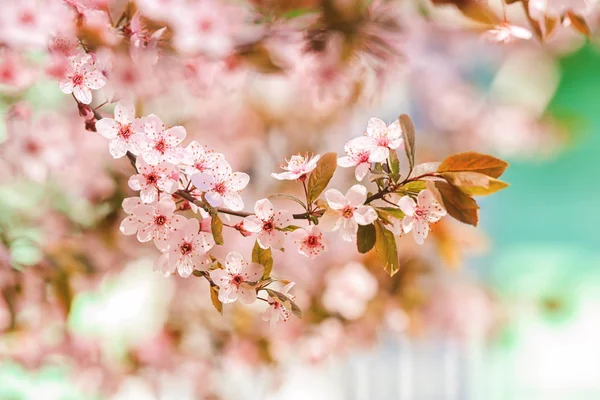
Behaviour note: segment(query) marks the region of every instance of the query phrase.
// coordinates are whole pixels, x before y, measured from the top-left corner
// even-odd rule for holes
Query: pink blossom
[[[169,236],[185,223],[186,219],[182,216],[175,214],[176,206],[171,197],[163,197],[158,202],[150,204],[143,204],[138,197],[124,199],[123,204],[124,211],[130,215],[122,221],[120,228],[121,232],[126,235],[131,235],[137,232],[137,237],[140,242],[146,242],[152,240],[159,250],[164,251],[167,249]]]
[[[103,87],[107,82],[106,78],[96,67],[90,55],[83,53],[70,58],[68,67],[65,78],[59,82],[59,87],[62,92],[66,94],[73,94],[78,101],[84,104],[90,104],[92,100],[92,95],[90,89],[97,90]]]
[[[418,196],[416,202],[409,196],[403,196],[398,203],[400,209],[404,212],[405,216],[402,222],[403,230],[406,234],[412,230],[415,240],[418,244],[423,244],[425,239],[428,235],[430,228],[428,224],[439,221],[442,217],[446,215],[446,211],[435,199],[431,191],[426,189],[421,191]]]
[[[291,301],[294,301],[294,297],[288,293],[296,283],[290,282],[282,288],[283,289],[279,292],[288,297],[289,301],[283,301],[278,297],[271,296],[269,295],[267,299],[269,306],[262,315],[262,320],[270,323],[271,330],[275,328],[277,322],[281,321],[286,322],[290,319]]]
[[[211,174],[203,173],[195,173],[191,178],[193,184],[201,191],[205,193],[205,198],[211,206],[216,207],[222,204],[231,210],[238,211],[244,209],[244,204],[239,192],[245,188],[249,182],[249,177],[246,173],[238,172],[233,173],[230,165],[224,159],[217,162]]]
[[[58,27],[60,23],[70,28],[70,25],[64,21],[68,16],[67,11],[62,2],[31,0],[2,0],[2,12],[0,15],[0,41],[14,48],[27,48],[42,49],[46,46],[51,35]]]
[[[568,11],[572,11],[580,15],[586,15],[593,11],[598,4],[598,0],[529,0],[528,5],[528,10],[531,17],[537,20],[543,20],[544,16],[547,15],[556,18]]]
[[[398,120],[396,120],[388,126],[381,120],[377,118],[370,118],[368,122],[367,128],[365,133],[372,147],[369,158],[371,162],[384,162],[389,156],[389,151],[397,149],[403,144],[402,131]]]
[[[279,249],[283,247],[284,232],[278,230],[286,227],[290,225],[293,218],[292,213],[286,210],[274,211],[272,203],[267,199],[262,199],[257,201],[254,208],[255,214],[244,218],[244,227],[248,232],[258,233],[257,242],[262,249],[272,248]]]
[[[377,213],[371,206],[363,205],[367,197],[367,189],[361,185],[355,185],[350,188],[345,196],[336,189],[330,189],[325,194],[329,207],[321,220],[321,224],[325,230],[335,231],[340,230],[342,237],[345,241],[352,241],[357,233],[358,225],[368,225],[374,222],[377,218]]]
[[[223,154],[210,151],[196,141],[192,141],[186,148],[186,157],[182,161],[185,166],[184,170],[189,176],[201,172],[210,174],[219,160],[224,160]]]
[[[298,252],[303,255],[309,258],[314,258],[322,252],[326,250],[327,246],[327,242],[317,226],[314,225],[307,229],[296,229],[291,235],[293,242],[299,245]]]
[[[207,253],[215,244],[212,234],[200,231],[200,225],[198,219],[190,219],[181,224],[178,224],[177,229],[172,232],[167,239],[167,251],[156,260],[154,270],[160,270],[164,275],[169,275],[177,271],[181,277],[186,278],[190,276],[194,270],[206,271],[212,262],[211,258]]]
[[[281,180],[293,180],[298,179],[304,176],[309,173],[316,168],[317,163],[320,158],[320,154],[310,158],[309,159],[308,153],[304,156],[299,154],[292,156],[288,161],[286,158],[287,166],[281,165],[281,168],[287,171],[282,173],[272,173],[271,176],[276,179]]]
[[[482,37],[487,40],[494,43],[501,43],[505,44],[513,42],[519,39],[528,40],[532,38],[533,34],[528,29],[506,23],[500,24],[502,25],[497,25],[493,28],[483,33]]]
[[[164,162],[154,166],[147,163],[139,156],[136,161],[136,167],[139,173],[130,177],[128,184],[132,190],[140,190],[140,198],[145,203],[151,203],[157,200],[159,190],[170,194],[175,192],[178,187],[178,182],[172,178],[172,174],[175,170],[175,165]]]
[[[357,262],[351,262],[338,271],[333,271],[327,275],[326,282],[326,288],[321,301],[327,310],[338,313],[343,317],[350,320],[356,319],[363,315],[370,300],[374,298],[377,293],[378,285],[377,281],[369,271],[361,264]]]
[[[132,104],[119,102],[115,107],[114,115],[114,119],[108,118],[104,118],[96,122],[96,131],[109,140],[109,152],[113,158],[121,158],[129,151],[134,154],[139,154],[141,141],[145,138],[141,134],[143,127],[143,120],[135,118],[135,109]]]
[[[185,139],[187,134],[185,128],[181,126],[175,126],[165,130],[165,126],[158,116],[151,114],[145,118],[144,125],[144,130],[147,140],[142,143],[141,155],[148,164],[157,165],[162,162],[169,162],[177,165],[183,157],[183,149],[177,146]]]
[[[361,137],[352,140],[347,143],[344,148],[347,156],[338,158],[337,163],[340,167],[347,168],[352,167],[356,167],[355,172],[355,177],[358,181],[362,181],[369,171],[372,160],[372,155],[377,147],[371,140],[371,138]],[[378,157],[377,152],[374,157]]]
[[[243,257],[238,252],[230,252],[226,257],[224,269],[217,269],[210,271],[210,276],[213,281],[219,288],[219,293],[218,297],[221,302],[225,304],[234,302],[239,298],[244,304],[252,304],[256,299],[256,292],[253,284],[261,278],[264,268],[262,265],[255,263],[249,263],[243,260]]]

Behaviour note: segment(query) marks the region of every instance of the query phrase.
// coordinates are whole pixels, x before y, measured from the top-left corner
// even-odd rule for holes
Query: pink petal
[[[377,213],[373,207],[367,206],[359,206],[354,212],[354,220],[360,225],[368,225],[374,222],[378,217]]]
[[[405,215],[410,216],[414,215],[417,205],[413,199],[409,196],[403,196],[400,200],[398,204],[400,208]]]
[[[325,197],[327,200],[329,207],[335,210],[340,210],[344,208],[347,204],[346,199],[343,194],[336,189],[330,189],[325,192]]]
[[[351,187],[348,191],[345,197],[350,206],[357,207],[363,205],[366,200],[367,196],[367,190],[365,186],[357,184]]]
[[[262,220],[262,221],[266,221],[270,220],[274,213],[273,207],[271,202],[267,199],[261,199],[256,202],[254,209],[256,216]]]

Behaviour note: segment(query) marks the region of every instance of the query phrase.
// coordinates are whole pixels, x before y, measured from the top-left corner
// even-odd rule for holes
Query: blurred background
[[[0,400],[141,399],[475,399],[599,399],[600,393],[600,254],[598,236],[600,193],[594,173],[600,170],[600,75],[600,53],[595,35],[586,38],[564,23],[552,35],[504,44],[491,43],[480,37],[487,28],[455,2],[403,1],[186,2],[182,1],[8,1],[0,4],[0,84],[3,121],[0,136]],[[158,250],[119,233],[122,199],[133,195],[126,182],[132,172],[127,159],[112,160],[105,140],[89,126],[71,96],[61,93],[58,86],[71,47],[80,47],[92,55],[109,84],[94,93],[93,108],[110,117],[117,99],[133,99],[141,115],[156,113],[169,125],[185,125],[189,138],[225,154],[235,170],[249,172],[252,181],[245,196],[247,206],[270,193],[293,193],[297,188],[269,178],[284,158],[296,152],[343,152],[343,144],[362,133],[370,116],[390,121],[405,112],[416,121],[418,162],[438,161],[453,153],[478,150],[507,160],[511,164],[503,178],[511,187],[480,200],[480,225],[476,229],[447,218],[436,224],[426,244],[418,247],[410,237],[398,237],[401,271],[390,278],[372,255],[360,256],[351,245],[330,236],[330,251],[311,261],[289,249],[274,255],[276,272],[296,282],[294,292],[305,317],[280,324],[272,332],[260,317],[260,306],[227,305],[223,317],[212,308],[206,282],[197,278],[164,277],[151,269]],[[490,11],[519,26],[528,26],[532,18],[519,3],[490,2]],[[254,241],[233,231],[224,236],[231,249],[250,254]],[[353,171],[338,169],[334,185],[344,190],[353,183]],[[584,15],[592,30],[600,14],[592,8]],[[200,20],[220,29],[189,30]],[[51,18],[39,7],[55,7]],[[35,21],[20,24],[26,14]]]

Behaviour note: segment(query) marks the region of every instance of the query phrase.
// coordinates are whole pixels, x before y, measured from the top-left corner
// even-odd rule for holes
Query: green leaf
[[[477,172],[445,172],[440,175],[453,185],[457,187],[466,194],[474,196],[489,195],[510,186],[507,183]]]
[[[376,232],[375,227],[372,223],[368,225],[359,225],[357,235],[357,248],[360,254],[364,254],[370,251],[374,247],[376,239]]]
[[[396,190],[396,192],[405,193],[410,193],[417,194],[421,191],[425,189],[426,189],[426,182],[424,181],[413,181],[405,184]]]
[[[401,127],[404,144],[405,149],[407,158],[409,163],[410,171],[412,171],[414,167],[415,161],[415,130],[414,125],[410,117],[406,114],[402,114],[398,119]]]
[[[266,279],[269,278],[273,267],[273,262],[272,253],[270,248],[266,249],[261,248],[257,241],[254,246],[252,253],[252,262],[258,263],[264,266],[264,270],[262,279]]]
[[[214,307],[218,312],[222,314],[223,312],[223,305],[218,298],[219,290],[220,289],[216,286],[211,286],[210,289],[210,295],[211,301]]]
[[[287,232],[292,232],[298,229],[301,229],[301,227],[294,225],[288,225],[287,227],[283,228],[276,228],[277,230]]]
[[[467,152],[449,156],[451,157],[446,158],[438,168],[437,172],[477,172],[495,178],[499,178],[504,172],[508,166],[508,163],[502,160],[489,155],[482,154],[474,152]]]
[[[399,208],[391,207],[377,207],[378,212],[380,210],[384,212],[392,217],[396,219],[401,220],[403,219],[405,215]]]
[[[337,154],[333,152],[324,154],[318,161],[317,165],[310,175],[308,183],[308,200],[309,204],[316,200],[327,186],[334,174],[337,167]]]
[[[390,178],[394,183],[398,182],[400,175],[400,163],[397,152],[395,150],[391,150],[389,153]]]
[[[456,187],[446,182],[440,181],[435,181],[435,187],[439,193],[443,204],[450,216],[464,223],[477,226],[478,222],[478,211],[479,207],[474,199]]]
[[[381,262],[385,271],[391,276],[397,273],[399,269],[399,261],[397,251],[396,242],[393,233],[386,229],[380,221],[375,221],[376,237],[375,249],[379,259]]]
[[[223,224],[221,220],[217,215],[213,215],[211,218],[211,231],[216,245],[223,245],[224,243],[222,233],[223,228]]]

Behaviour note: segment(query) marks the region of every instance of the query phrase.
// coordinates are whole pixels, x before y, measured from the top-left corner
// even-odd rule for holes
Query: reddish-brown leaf
[[[508,163],[502,160],[489,155],[482,154],[474,152],[466,152],[447,157],[438,168],[438,172],[477,172],[495,178],[500,177],[504,172],[508,166]]]

